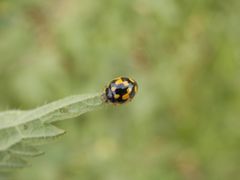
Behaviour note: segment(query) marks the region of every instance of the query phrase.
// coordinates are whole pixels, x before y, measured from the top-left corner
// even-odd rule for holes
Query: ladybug
[[[105,89],[104,93],[105,101],[110,103],[117,104],[122,104],[124,103],[132,100],[136,94],[138,90],[138,86],[136,81],[130,78],[126,77],[118,77],[111,81],[107,87]]]

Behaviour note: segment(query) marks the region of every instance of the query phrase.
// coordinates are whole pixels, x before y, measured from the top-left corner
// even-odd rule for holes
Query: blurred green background
[[[95,92],[101,92],[107,82],[119,75],[130,76],[138,81],[140,91],[134,101],[124,106],[107,107],[72,120],[58,123],[59,127],[67,130],[67,135],[57,142],[42,147],[46,154],[31,160],[32,167],[18,171],[15,177],[19,180],[132,180],[213,180],[240,179],[240,32],[240,1],[234,0],[225,1],[217,0],[100,0],[53,0],[49,1],[35,0],[0,0],[0,110],[19,109],[30,109],[51,101],[71,95]]]

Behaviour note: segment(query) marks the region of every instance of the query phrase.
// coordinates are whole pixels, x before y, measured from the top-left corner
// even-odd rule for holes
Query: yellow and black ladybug
[[[138,86],[136,81],[130,78],[124,77],[118,77],[110,82],[108,86],[106,88],[104,92],[105,101],[110,103],[117,104],[122,104],[126,102],[131,101],[134,97],[138,90]]]

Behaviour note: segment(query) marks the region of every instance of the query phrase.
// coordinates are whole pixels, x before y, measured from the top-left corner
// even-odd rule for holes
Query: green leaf
[[[65,131],[56,127],[52,123],[54,122],[71,118],[77,117],[84,113],[94,110],[101,107],[105,103],[102,99],[101,94],[94,94],[92,95],[85,95],[73,96],[62,99],[42,106],[32,110],[26,111],[9,111],[0,113],[0,177],[4,177],[9,171],[9,169],[13,169],[20,168],[27,166],[28,164],[24,158],[29,157],[38,156],[44,153],[40,151],[34,146],[50,142],[65,133]]]
[[[22,143],[19,143],[13,146],[9,149],[9,152],[13,154],[22,156],[31,157],[38,156],[43,154],[45,153],[32,146]]]
[[[0,153],[0,165],[1,171],[11,169],[16,169],[25,167],[29,164],[24,159],[19,156],[13,155],[7,152],[4,152]]]

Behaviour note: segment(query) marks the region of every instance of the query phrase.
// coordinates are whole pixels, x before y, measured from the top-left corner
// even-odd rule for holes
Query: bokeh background
[[[134,101],[124,106],[108,107],[84,115],[78,118],[56,124],[67,131],[66,135],[56,142],[42,147],[46,154],[31,160],[31,167],[18,171],[14,177],[18,180],[141,180],[223,180],[240,178],[240,22],[240,1],[234,0],[225,1],[217,0],[103,0],[99,1],[95,0],[0,0],[0,110],[19,109],[29,109],[69,95],[97,92],[101,92],[107,82],[113,78],[122,75],[132,77],[138,81],[140,90]]]

